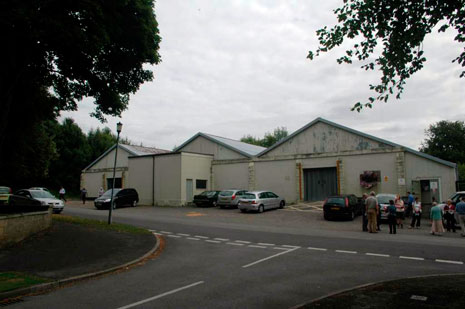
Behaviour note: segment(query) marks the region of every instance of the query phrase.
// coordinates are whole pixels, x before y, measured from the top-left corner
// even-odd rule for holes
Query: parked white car
[[[383,193],[379,193],[381,194],[377,194],[376,196],[380,210],[380,216],[381,220],[387,220],[388,218],[387,208],[389,205],[389,201],[391,200],[395,201],[396,197],[396,195],[395,194]]]
[[[54,196],[49,192],[44,190],[39,190],[23,189],[16,192],[15,195],[17,195],[36,200],[40,201],[43,206],[48,206],[53,208],[53,212],[56,213],[60,213],[62,212],[64,208],[64,204],[62,200],[60,200]]]

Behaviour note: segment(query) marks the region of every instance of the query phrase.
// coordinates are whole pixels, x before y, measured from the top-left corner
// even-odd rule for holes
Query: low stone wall
[[[51,207],[48,211],[44,211],[27,213],[14,214],[0,215],[0,248],[19,242],[36,233],[44,230],[50,227],[52,222],[52,210]]]

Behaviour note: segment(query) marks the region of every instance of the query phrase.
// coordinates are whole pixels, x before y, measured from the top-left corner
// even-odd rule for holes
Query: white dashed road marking
[[[244,244],[240,243],[228,242],[225,244],[231,245],[240,246],[244,246]]]
[[[464,263],[461,261],[456,261],[448,260],[436,259],[435,261],[440,263],[444,263],[455,264],[461,265]]]
[[[177,233],[177,235],[178,235],[186,237],[190,236],[190,234]]]
[[[199,238],[187,237],[187,239],[192,240],[199,241],[200,239]]]
[[[327,251],[327,249],[325,248],[309,247],[307,248],[311,250],[322,251]]]
[[[160,231],[160,233],[167,234],[172,234],[172,232],[162,231]]]
[[[169,234],[166,236],[170,237],[175,238],[180,238],[181,236]]]
[[[215,240],[224,241],[229,241],[229,239],[221,238],[214,238]]]
[[[405,259],[414,260],[418,260],[423,261],[424,259],[425,258],[417,257],[401,256],[398,257],[401,259]]]
[[[249,267],[265,261],[279,256],[285,254],[289,253],[298,249],[300,248],[293,248],[295,249],[290,249],[279,253],[263,259],[261,259],[252,263],[242,266],[243,268],[247,268]]]
[[[386,254],[369,253],[368,253],[364,253],[369,256],[385,257],[390,257],[390,255]]]
[[[221,243],[221,241],[211,240],[205,240],[205,242],[214,243]]]
[[[249,241],[235,240],[235,242],[240,243],[246,244],[250,244],[252,242]]]
[[[335,250],[335,252],[342,253],[351,254],[355,254],[358,252],[354,251],[342,250]]]
[[[200,238],[203,239],[207,239],[210,237],[196,235],[194,237]]]
[[[275,246],[275,244],[267,243],[258,243],[258,245],[269,246]]]
[[[248,247],[255,248],[268,248],[266,246],[254,245],[248,245]]]

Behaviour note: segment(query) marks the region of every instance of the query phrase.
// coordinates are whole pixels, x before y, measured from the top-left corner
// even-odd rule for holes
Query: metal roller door
[[[307,201],[320,201],[331,195],[336,195],[338,191],[337,190],[337,168],[317,168],[315,169],[304,169],[304,192],[305,194],[304,199]]]

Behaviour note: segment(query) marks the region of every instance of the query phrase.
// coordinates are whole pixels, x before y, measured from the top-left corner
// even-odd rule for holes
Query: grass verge
[[[52,215],[53,220],[58,221],[75,224],[78,224],[90,227],[98,228],[99,229],[119,232],[123,232],[135,234],[151,234],[151,232],[146,229],[136,227],[129,225],[117,223],[112,223],[110,226],[106,221],[102,221],[84,218],[61,215]]]
[[[301,307],[306,309],[313,308],[415,308],[415,307],[424,309],[431,308],[465,308],[465,295],[464,291],[465,281],[465,275],[454,275],[432,276],[427,277],[396,280],[372,285],[358,289],[345,292],[328,297],[308,304]]]
[[[16,289],[23,288],[34,285],[49,282],[49,279],[42,278],[26,274],[14,272],[5,272],[0,274],[0,293],[10,291]]]

